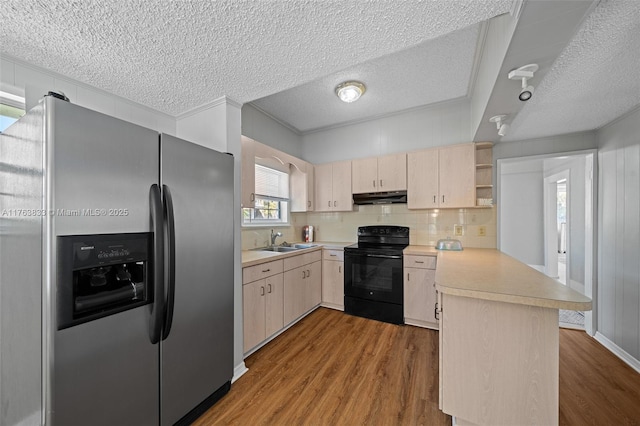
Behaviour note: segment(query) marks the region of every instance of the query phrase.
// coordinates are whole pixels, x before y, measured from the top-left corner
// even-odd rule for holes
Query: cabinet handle
[[[445,197],[443,194],[442,199],[443,204],[445,201]]]
[[[331,207],[331,201],[328,201],[328,207]]]
[[[311,202],[309,199],[308,204],[309,209],[311,206]]]
[[[338,272],[341,273],[342,273],[342,267],[340,264],[339,267]]]
[[[272,293],[272,285],[270,284],[268,284],[268,293]]]
[[[303,270],[302,273],[303,271],[303,277],[301,278],[305,279],[306,277],[306,271]]]
[[[415,263],[419,264],[423,264],[425,262],[423,261],[417,261],[416,259]]]
[[[263,273],[270,272],[270,268],[269,268],[265,270],[262,270]]]
[[[437,321],[438,319],[439,321],[439,319],[438,302],[435,303],[434,316]]]
[[[334,201],[334,207],[338,206],[337,205],[337,201]]]
[[[410,273],[407,273],[407,280],[409,283],[410,279]]]
[[[373,186],[375,189],[376,183],[376,181],[375,180],[371,181],[373,182]]]
[[[310,277],[311,273],[310,274],[310,270],[307,270],[307,277]]]
[[[433,198],[433,202],[435,205],[436,201],[436,195],[434,195]]]
[[[330,254],[331,257],[337,257],[337,255],[335,254]]]
[[[383,185],[383,181],[381,178],[380,183],[380,187],[384,186]]]
[[[263,286],[261,286],[261,296],[264,296],[265,294],[265,287]]]
[[[251,193],[250,197],[250,201],[253,202],[255,201],[255,193]]]

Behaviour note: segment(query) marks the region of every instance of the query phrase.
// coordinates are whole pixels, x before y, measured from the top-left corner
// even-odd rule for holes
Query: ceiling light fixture
[[[503,122],[507,115],[497,115],[490,118],[489,121],[496,124],[499,136],[505,136],[508,131],[510,127],[510,125]]]
[[[522,83],[522,87],[519,96],[519,101],[527,101],[531,98],[534,91],[534,86],[526,84],[528,79],[533,78],[534,74],[539,68],[537,64],[529,64],[516,69],[509,72],[508,78],[512,80],[517,80],[521,79]]]
[[[365,93],[366,89],[365,85],[363,83],[355,81],[348,81],[340,84],[334,89],[338,97],[344,102],[349,103],[353,102],[357,100]]]

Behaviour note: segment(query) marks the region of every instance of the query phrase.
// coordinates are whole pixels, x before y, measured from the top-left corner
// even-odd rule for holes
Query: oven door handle
[[[348,253],[344,254],[348,257],[348,256],[359,257],[369,257],[376,258],[395,259],[401,259],[404,257],[401,255],[397,255],[367,254]]]

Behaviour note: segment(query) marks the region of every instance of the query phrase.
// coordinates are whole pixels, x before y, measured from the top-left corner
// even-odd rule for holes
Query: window
[[[25,114],[24,98],[0,90],[0,133],[16,121]]]
[[[289,177],[288,173],[258,164],[255,164],[255,191],[256,197],[255,204],[255,208],[243,208],[243,225],[252,225],[257,226],[261,225],[288,224],[289,188]]]

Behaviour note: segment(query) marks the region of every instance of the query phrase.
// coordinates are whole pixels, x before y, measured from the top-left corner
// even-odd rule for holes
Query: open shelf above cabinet
[[[475,144],[476,150],[475,154],[476,164],[476,207],[492,207],[493,203],[493,164],[492,151],[493,143],[489,142],[481,142]]]

